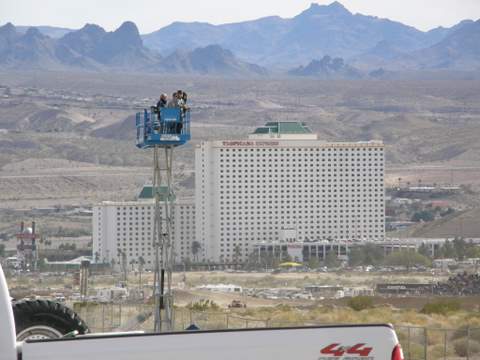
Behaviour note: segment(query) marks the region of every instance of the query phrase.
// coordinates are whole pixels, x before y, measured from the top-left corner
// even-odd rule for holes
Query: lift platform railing
[[[149,110],[145,110],[136,114],[137,142],[137,147],[142,148],[146,148],[156,146],[177,146],[185,144],[190,138],[190,111],[179,108],[161,108],[160,111]]]

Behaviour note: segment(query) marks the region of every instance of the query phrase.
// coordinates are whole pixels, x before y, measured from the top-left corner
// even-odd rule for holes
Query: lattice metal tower
[[[17,241],[17,257],[20,261],[22,270],[37,271],[37,264],[38,258],[36,238],[36,230],[35,221],[32,221],[31,229],[26,227],[25,228],[25,224],[22,220],[20,227],[20,232],[16,235]]]
[[[154,332],[169,331],[174,329],[173,308],[174,299],[172,289],[172,276],[174,261],[174,243],[173,234],[174,202],[175,198],[173,186],[173,151],[175,147],[185,144],[190,138],[190,112],[177,108],[162,108],[158,113],[153,111],[149,112],[145,109],[143,113],[137,113],[136,119],[137,135],[137,147],[144,149],[153,148],[153,173],[152,194],[155,200],[154,225],[152,244],[155,255],[154,288],[155,307],[154,314]]]

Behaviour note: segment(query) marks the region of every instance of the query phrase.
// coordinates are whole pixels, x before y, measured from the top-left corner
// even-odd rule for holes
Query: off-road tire
[[[57,338],[74,331],[78,331],[78,334],[84,334],[89,332],[87,325],[77,314],[67,307],[59,303],[47,300],[21,300],[13,303],[13,310],[16,328],[17,340],[36,339]]]

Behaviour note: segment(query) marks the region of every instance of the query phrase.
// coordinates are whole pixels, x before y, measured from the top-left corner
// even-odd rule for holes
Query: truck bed
[[[344,325],[292,328],[256,329],[201,331],[154,334],[136,334],[85,336],[69,339],[42,340],[26,342],[22,347],[22,360],[91,360],[95,359],[110,360],[151,360],[155,359],[176,360],[268,360],[313,360],[336,359],[352,360],[361,359],[392,359],[392,351],[398,343],[395,333],[390,325],[384,324],[374,325]]]

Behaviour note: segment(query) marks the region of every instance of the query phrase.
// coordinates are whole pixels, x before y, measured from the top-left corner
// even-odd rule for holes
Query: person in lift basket
[[[159,122],[160,128],[154,129],[163,134],[181,134],[183,128],[183,124],[185,115],[189,108],[186,104],[188,97],[187,93],[181,90],[177,90],[179,91],[173,93],[170,102],[165,93],[161,94],[159,100],[156,105],[151,108],[153,113],[157,114]],[[161,117],[161,108],[177,108],[181,109],[179,121],[166,123]]]
[[[168,101],[166,93],[162,93],[159,98],[159,100],[156,105],[156,107],[152,107],[152,113],[153,113],[157,114],[158,118],[158,122],[160,127],[155,129],[161,133],[165,131],[163,122],[161,118],[161,109],[166,107]]]
[[[181,90],[177,90],[179,91],[172,93],[172,99],[168,102],[167,107],[172,108],[177,108],[181,109],[180,116],[180,121],[170,124],[168,131],[170,133],[181,134],[183,127],[183,125],[185,114],[189,109],[186,103],[188,98],[187,93]]]
[[[180,135],[183,127],[184,118],[186,113],[189,109],[187,105],[187,97],[188,99],[187,93],[181,90],[177,90],[177,98],[178,106],[181,110],[181,121],[176,124],[176,133]]]

